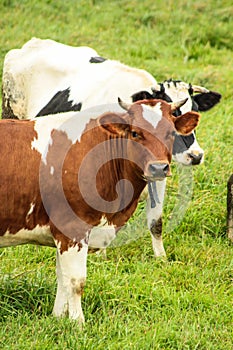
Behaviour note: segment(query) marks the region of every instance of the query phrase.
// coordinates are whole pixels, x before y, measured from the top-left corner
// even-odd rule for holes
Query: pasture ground
[[[231,350],[233,341],[233,269],[232,246],[226,238],[226,183],[232,171],[233,125],[233,73],[232,69],[233,55],[233,6],[230,0],[185,1],[123,0],[62,1],[42,0],[0,0],[0,73],[5,55],[11,48],[19,48],[32,37],[49,38],[71,45],[88,45],[96,49],[102,56],[117,59],[129,65],[147,69],[159,81],[172,77],[205,86],[224,95],[221,103],[212,110],[203,114],[197,133],[199,142],[205,151],[205,163],[192,170],[192,181],[186,186],[194,188],[189,201],[185,202],[180,191],[179,168],[173,163],[173,178],[169,179],[164,216],[164,240],[168,261],[159,261],[154,259],[148,230],[145,225],[145,216],[142,204],[129,225],[135,238],[130,244],[109,249],[106,260],[93,254],[88,257],[88,277],[83,300],[83,308],[87,323],[81,332],[75,323],[66,319],[56,320],[51,315],[56,289],[55,264],[55,249],[31,246],[0,249],[0,349],[85,349],[89,350],[142,349],[162,350],[175,349]],[[170,229],[171,214],[176,215],[175,209],[177,201],[188,207],[180,224]]]

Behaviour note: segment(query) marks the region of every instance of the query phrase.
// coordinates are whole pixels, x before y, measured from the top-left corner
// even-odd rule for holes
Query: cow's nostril
[[[188,155],[191,159],[192,166],[193,165],[201,164],[199,163],[201,162],[203,155],[203,153],[200,153],[196,155],[197,154],[192,153],[188,153]]]

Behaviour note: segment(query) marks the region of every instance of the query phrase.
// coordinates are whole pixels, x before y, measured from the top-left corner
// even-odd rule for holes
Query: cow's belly
[[[116,230],[114,226],[115,225],[109,225],[106,220],[102,217],[101,223],[97,226],[92,229],[89,237],[89,241],[88,244],[89,248],[98,249],[102,249],[107,247],[112,241],[116,236]]]
[[[26,244],[31,244],[48,246],[55,247],[55,243],[52,235],[49,226],[41,226],[37,225],[33,230],[22,229],[16,233],[12,234],[7,231],[4,235],[0,237],[0,247],[6,247],[19,245]]]

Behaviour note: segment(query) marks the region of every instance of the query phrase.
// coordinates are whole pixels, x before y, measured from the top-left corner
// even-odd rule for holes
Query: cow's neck
[[[106,211],[105,215],[108,221],[119,227],[125,224],[130,217],[131,217],[137,206],[139,197],[144,188],[146,183],[142,178],[141,170],[133,163],[127,159],[126,139],[114,138],[116,139],[111,139],[110,150],[107,145],[106,151],[107,159],[111,156],[111,160],[103,165],[98,174],[97,181],[99,193],[103,199],[110,202],[106,207]]]

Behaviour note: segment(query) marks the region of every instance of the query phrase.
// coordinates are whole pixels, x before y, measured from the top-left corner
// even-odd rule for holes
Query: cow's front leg
[[[157,194],[159,201],[160,202],[156,201],[155,206],[154,206],[151,201],[151,197],[148,193],[147,204],[147,224],[151,234],[152,240],[152,244],[155,257],[165,257],[166,253],[163,245],[162,234],[162,211],[165,192],[166,184],[166,178],[165,180],[156,182]]]
[[[83,291],[85,283],[86,277],[86,269],[88,245],[85,243],[80,244],[76,244],[71,246],[65,251],[61,252],[58,245],[57,254],[57,278],[58,284],[57,291],[53,313],[57,317],[68,315],[70,319],[76,320],[80,323],[84,323],[84,317],[81,305],[81,298]]]

